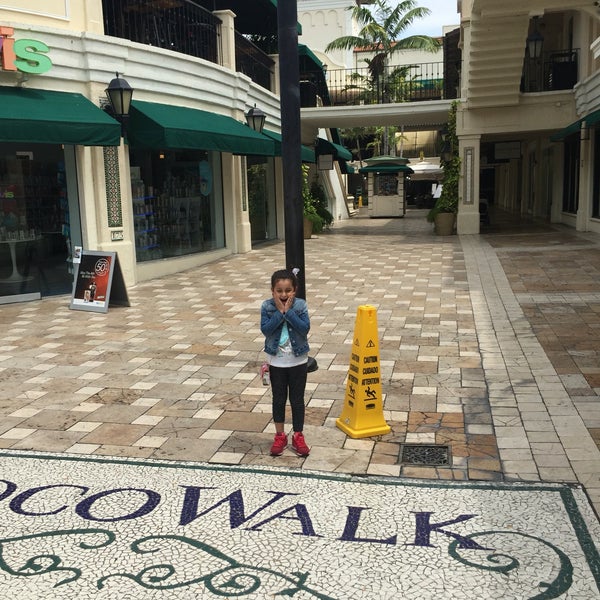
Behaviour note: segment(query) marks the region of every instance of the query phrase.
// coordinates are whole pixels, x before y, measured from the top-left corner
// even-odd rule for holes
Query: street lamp
[[[538,21],[539,17],[535,16],[534,19],[534,31],[528,36],[526,41],[527,43],[528,53],[530,57],[534,59],[539,59],[542,53],[544,38],[541,34],[538,29]]]
[[[128,118],[134,89],[128,83],[125,79],[119,77],[118,71],[115,78],[111,80],[105,91],[109,100],[113,115],[121,124],[122,130],[121,135],[125,138],[126,130],[126,122]]]
[[[264,127],[266,119],[266,115],[260,108],[256,108],[256,103],[253,108],[252,108],[245,114],[245,118],[248,126],[256,132],[261,133]]]

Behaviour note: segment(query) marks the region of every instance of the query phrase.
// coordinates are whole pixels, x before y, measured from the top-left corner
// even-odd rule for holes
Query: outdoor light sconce
[[[253,130],[259,133],[263,130],[266,119],[266,115],[261,109],[257,108],[255,103],[255,106],[248,111],[245,115],[246,121],[248,126]]]
[[[452,147],[449,138],[449,131],[445,125],[444,128],[438,132],[442,143],[440,155],[441,159],[446,163],[451,161],[453,156]]]
[[[318,170],[333,170],[333,160],[334,158],[332,154],[323,154],[317,156],[317,166]]]
[[[534,31],[526,38],[527,46],[529,57],[534,59],[538,59],[541,57],[542,53],[544,39],[538,29],[538,21],[539,17],[535,16],[534,19]]]
[[[111,80],[105,91],[109,101],[112,116],[121,123],[121,133],[122,137],[126,137],[126,123],[128,119],[130,110],[132,97],[134,89],[128,83],[125,79],[119,77],[118,71],[115,78]]]

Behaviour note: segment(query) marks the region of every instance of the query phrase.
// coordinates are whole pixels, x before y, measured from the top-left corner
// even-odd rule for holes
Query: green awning
[[[323,70],[324,66],[322,62],[314,53],[309,47],[303,44],[298,44],[298,52],[300,60],[300,71],[311,71],[317,69]]]
[[[326,139],[318,137],[317,140],[316,153],[317,155],[328,154],[332,154],[336,160],[340,160],[338,159],[349,161],[347,160],[352,160],[352,156],[351,152],[341,145],[333,143]]]
[[[0,87],[0,140],[6,142],[40,143],[97,146],[118,146],[120,142],[121,125],[81,94],[19,87]]]
[[[274,140],[275,144],[275,149],[274,156],[281,156],[282,154],[281,146],[282,136],[281,134],[265,129],[262,133],[273,140]],[[315,152],[310,148],[306,146],[302,145],[301,148],[301,158],[302,162],[315,163],[316,161]]]
[[[340,169],[343,174],[353,174],[356,172],[354,166],[345,161],[339,161]]]
[[[373,165],[364,167],[358,170],[361,173],[367,173],[371,172],[380,173],[393,173],[402,172],[408,174],[415,173],[410,167],[403,165],[390,165]]]
[[[600,110],[597,110],[581,118],[554,134],[550,138],[551,141],[561,141],[570,136],[579,132],[584,121],[587,127],[595,125],[600,121]]]
[[[565,128],[550,136],[550,141],[561,141],[570,136],[579,132],[581,125],[581,120],[578,120]]]
[[[234,154],[275,156],[275,149],[273,140],[253,130],[245,124],[230,117],[192,108],[133,100],[128,127],[128,141],[133,146],[156,148],[178,148],[212,150]]]

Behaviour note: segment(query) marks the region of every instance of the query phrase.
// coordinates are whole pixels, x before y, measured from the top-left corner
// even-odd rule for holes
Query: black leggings
[[[296,432],[303,432],[305,412],[304,396],[307,377],[307,365],[304,364],[293,367],[270,367],[270,376],[273,400],[273,419],[275,423],[285,423],[286,402],[289,394],[289,398],[291,409],[293,430]]]

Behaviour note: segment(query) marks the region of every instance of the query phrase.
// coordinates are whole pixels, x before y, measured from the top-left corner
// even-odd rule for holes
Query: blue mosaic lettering
[[[186,489],[179,525],[186,525],[198,518],[204,515],[225,503],[229,503],[229,518],[231,530],[236,528],[254,517],[265,509],[285,496],[294,496],[298,494],[269,491],[266,493],[275,494],[268,502],[256,509],[253,513],[246,517],[242,490],[237,490],[202,512],[198,514],[198,505],[200,497],[200,490],[216,489],[212,487],[182,486]]]
[[[160,502],[161,498],[160,494],[151,490],[131,488],[118,488],[112,490],[104,491],[93,495],[79,503],[75,509],[76,513],[83,518],[94,521],[109,522],[134,519],[139,518],[153,511]],[[113,494],[117,494],[122,492],[139,492],[146,495],[147,499],[144,504],[135,511],[129,514],[120,516],[102,518],[93,516],[90,511],[95,502],[102,498],[106,497]]]
[[[411,546],[437,547],[430,543],[430,535],[432,531],[438,532],[448,537],[451,537],[458,541],[458,548],[483,550],[487,549],[478,544],[468,537],[464,536],[442,529],[444,527],[449,525],[466,521],[473,518],[478,515],[473,514],[469,515],[460,515],[455,519],[450,520],[438,523],[430,523],[430,518],[433,512],[414,512],[416,521],[415,528],[415,540],[413,544],[405,544]]]
[[[361,514],[363,510],[368,510],[368,508],[362,507],[347,506],[348,510],[348,514],[343,534],[339,539],[343,541],[359,542],[376,543],[391,544],[395,545],[398,537],[395,535],[386,539],[364,538],[360,538],[356,536]]]
[[[302,533],[295,532],[291,535],[303,535],[311,537],[324,537],[315,533],[310,516],[306,507],[304,504],[297,504],[295,505],[283,510],[278,513],[251,527],[247,530],[256,531],[260,531],[263,525],[274,520],[279,518],[299,521],[302,528]],[[296,516],[283,516],[287,513],[292,511],[296,511]]]
[[[5,499],[11,495],[15,492],[17,488],[16,484],[7,480],[0,480],[0,482],[4,483],[6,485],[6,489],[0,495],[0,501]]]
[[[42,512],[33,512],[23,509],[23,503],[39,492],[56,488],[72,488],[82,490],[80,495],[83,495],[89,491],[89,487],[75,485],[63,484],[56,484],[32,488],[21,493],[11,500],[9,505],[11,510],[15,513],[30,516],[40,516],[58,514],[68,507],[65,505],[52,511]]]

